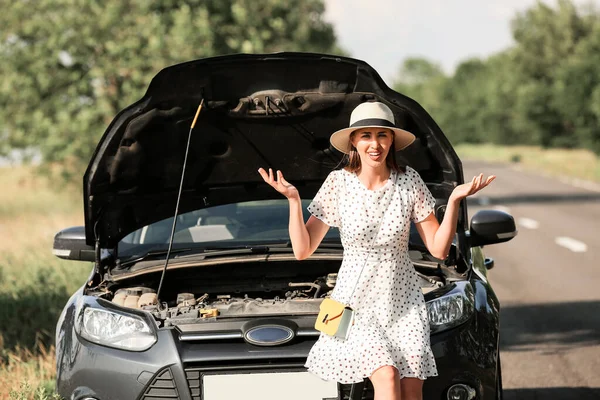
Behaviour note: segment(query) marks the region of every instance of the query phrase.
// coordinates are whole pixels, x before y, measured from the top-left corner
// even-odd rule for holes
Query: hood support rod
[[[167,268],[172,247],[176,226],[180,200],[184,181],[185,172],[191,139],[191,135],[196,123],[204,103],[204,98],[202,98],[197,110],[189,131],[184,159],[181,176],[178,194],[176,204],[175,213],[170,236],[169,244],[164,266],[161,277],[156,296],[156,301],[159,309],[161,309],[160,297],[160,293]]]

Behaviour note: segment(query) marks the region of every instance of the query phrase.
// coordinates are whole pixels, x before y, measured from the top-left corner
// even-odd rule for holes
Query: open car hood
[[[108,127],[97,147],[84,176],[85,225],[87,243],[91,245],[97,240],[102,248],[112,248],[127,234],[148,224],[170,217],[174,214],[189,129],[200,101],[204,99],[205,103],[192,135],[179,212],[241,201],[282,198],[280,194],[264,183],[257,171],[259,167],[281,169],[287,180],[295,185],[303,198],[312,199],[330,171],[338,167],[343,155],[329,145],[329,137],[332,132],[348,126],[351,111],[361,102],[375,100],[386,103],[394,113],[397,125],[414,133],[417,139],[410,147],[397,153],[398,162],[410,165],[419,172],[436,198],[443,204],[456,184],[463,181],[461,164],[455,152],[437,125],[419,104],[387,87],[374,69],[364,62],[354,59],[307,53],[280,53],[265,55],[235,55],[198,60],[165,68],[154,77],[144,97],[120,112]]]

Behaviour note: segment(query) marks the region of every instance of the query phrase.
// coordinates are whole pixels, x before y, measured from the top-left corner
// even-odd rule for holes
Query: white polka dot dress
[[[392,171],[390,177],[384,186],[375,190],[366,189],[356,174],[343,169],[331,172],[308,208],[313,215],[333,227],[338,227],[344,249],[344,256],[331,298],[350,305],[355,311],[355,321],[348,338],[344,340],[322,333],[310,352],[305,365],[309,371],[325,380],[346,383],[360,382],[381,366],[390,365],[397,368],[401,377],[415,377],[422,379],[437,375],[437,369],[430,345],[430,334],[428,316],[424,299],[416,273],[408,255],[408,242],[411,220],[418,222],[427,217],[434,209],[435,200],[414,168],[407,167],[405,173]],[[381,227],[372,248],[371,243],[382,218]],[[384,208],[389,204],[388,208],[384,216]]]

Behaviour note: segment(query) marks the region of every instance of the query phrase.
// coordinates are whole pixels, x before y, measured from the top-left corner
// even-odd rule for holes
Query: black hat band
[[[394,128],[396,127],[393,123],[385,119],[372,118],[368,119],[365,119],[357,121],[349,126],[353,128],[357,127],[376,126],[382,126]]]

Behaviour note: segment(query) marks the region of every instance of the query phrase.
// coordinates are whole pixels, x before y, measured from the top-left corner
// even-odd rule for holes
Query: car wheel
[[[503,398],[502,377],[501,372],[501,368],[500,353],[498,350],[497,362],[496,383],[496,400],[502,400]]]

